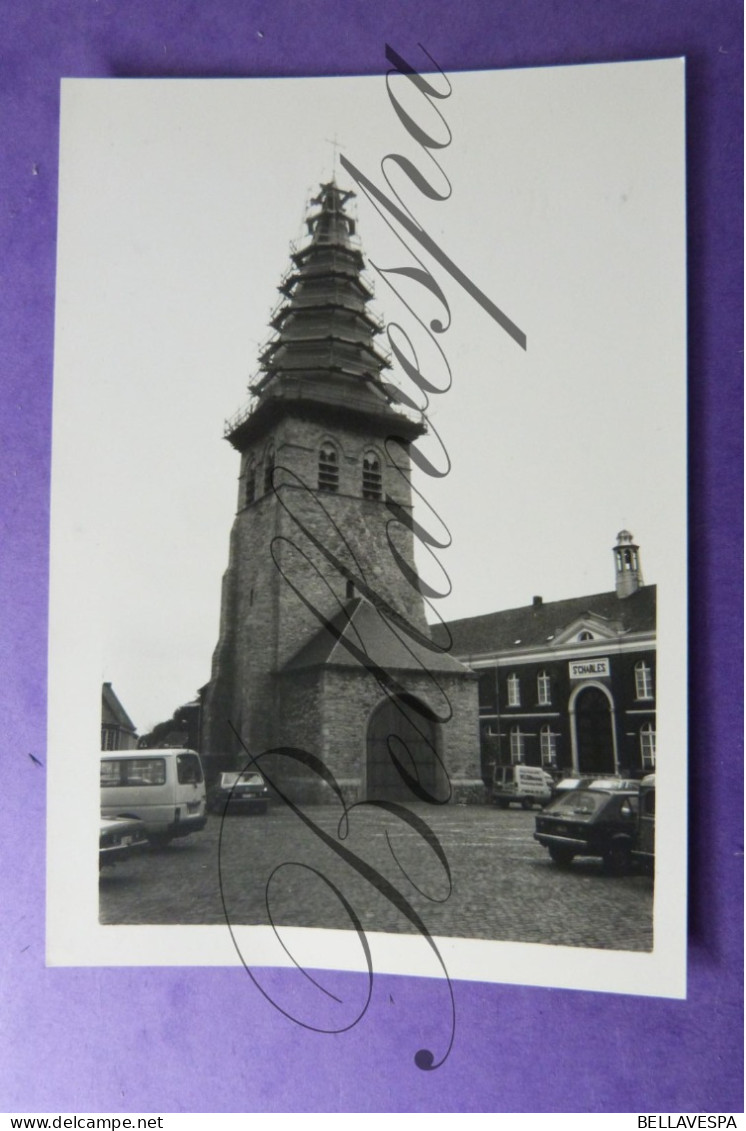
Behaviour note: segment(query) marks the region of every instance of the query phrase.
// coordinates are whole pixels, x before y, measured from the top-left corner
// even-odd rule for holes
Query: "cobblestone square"
[[[270,913],[275,925],[352,929],[351,918],[337,892],[348,902],[365,930],[395,933],[417,931],[403,906],[419,916],[431,935],[639,951],[653,948],[653,880],[637,872],[619,878],[604,874],[599,859],[576,859],[568,869],[558,868],[533,838],[535,813],[483,807],[409,805],[406,810],[414,822],[424,821],[442,847],[429,843],[424,826],[414,827],[397,815],[367,806],[352,809],[347,830],[339,828],[340,810],[331,806],[311,807],[304,811],[313,828],[289,810],[275,804],[266,816],[210,816],[206,830],[176,842],[160,852],[146,852],[102,873],[100,887],[100,919],[103,924],[224,924],[225,914],[220,886],[232,924],[267,925]]]

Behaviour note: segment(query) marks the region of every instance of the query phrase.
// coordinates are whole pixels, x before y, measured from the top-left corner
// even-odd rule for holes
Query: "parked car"
[[[540,767],[516,764],[509,766],[497,766],[494,771],[491,798],[494,803],[503,808],[507,808],[511,802],[520,803],[524,809],[531,809],[535,804],[546,805],[552,798],[552,777]]]
[[[133,853],[147,847],[148,842],[142,827],[142,822],[136,819],[116,817],[102,817],[100,823],[99,856],[99,868],[113,865],[126,859]]]
[[[222,772],[211,798],[211,808],[217,812],[248,812],[262,814],[267,812],[270,791],[261,773],[254,769],[238,772]]]
[[[564,795],[568,792],[578,788],[582,779],[578,777],[564,777],[554,783],[552,791],[552,798],[554,799]]]
[[[555,799],[536,819],[534,838],[548,850],[553,862],[567,867],[576,856],[599,857],[603,860],[606,870],[614,874],[622,874],[629,866],[637,836],[639,800],[639,782],[601,779],[589,782],[581,781],[576,788],[566,791]]]
[[[638,784],[636,780],[622,778],[618,775],[608,774],[597,776],[584,776],[577,775],[563,777],[553,784],[553,799],[557,798],[570,791],[580,788],[635,789]]]
[[[643,778],[640,783],[638,829],[635,843],[632,852],[632,856],[648,868],[652,869],[655,856],[655,807],[656,799],[655,774],[650,774]]]
[[[150,844],[155,847],[163,846],[174,838],[185,836],[204,828],[207,819],[204,774],[199,756],[196,752],[181,748],[155,748],[130,751],[104,752],[101,758],[101,812],[104,817],[124,816],[140,820]]]

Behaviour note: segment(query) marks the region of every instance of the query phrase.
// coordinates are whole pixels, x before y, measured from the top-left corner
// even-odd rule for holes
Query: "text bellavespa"
[[[689,1128],[694,1129],[725,1128],[737,1128],[737,1123],[734,1115],[649,1115],[636,1117],[638,1128],[655,1129]]]

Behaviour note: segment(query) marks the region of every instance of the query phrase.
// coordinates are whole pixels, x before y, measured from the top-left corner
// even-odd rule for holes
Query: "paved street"
[[[348,837],[338,838],[339,811],[329,805],[306,810],[318,831],[278,804],[266,816],[210,816],[206,829],[159,852],[147,852],[101,873],[100,918],[105,924],[217,924],[225,922],[220,890],[219,857],[225,903],[233,924],[268,924],[268,901],[275,924],[350,929],[350,918],[330,885],[335,885],[355,911],[366,931],[415,932],[401,907],[401,896],[420,915],[431,935],[478,938],[644,951],[652,947],[653,884],[650,877],[636,873],[616,879],[602,873],[600,861],[578,859],[567,869],[558,868],[532,837],[535,814],[512,808],[408,806],[407,812],[427,822],[441,843],[453,881],[450,896],[446,868],[422,833],[388,812],[364,808],[352,811]],[[354,857],[343,859],[322,838],[323,834]]]

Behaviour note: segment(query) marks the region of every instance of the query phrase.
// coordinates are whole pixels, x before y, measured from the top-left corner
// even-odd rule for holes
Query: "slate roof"
[[[386,671],[426,671],[462,675],[466,674],[463,665],[451,656],[418,643],[400,629],[401,640],[388,621],[364,598],[353,598],[331,619],[329,629],[324,626],[310,640],[281,670],[289,672],[322,667],[339,667],[360,669],[362,662],[341,641],[346,640],[375,664]]]
[[[620,599],[615,590],[598,594],[527,606],[446,622],[453,639],[451,651],[454,656],[464,657],[509,650],[546,646],[572,624],[587,615],[599,617],[608,622],[610,629],[621,633],[654,632],[656,624],[656,585],[642,587],[628,597]],[[431,628],[433,639],[444,647],[447,643],[447,637],[441,625]]]
[[[321,186],[320,194],[311,202],[320,208],[307,217],[310,241],[291,255],[291,269],[279,288],[285,299],[270,319],[275,335],[260,355],[261,376],[249,386],[257,398],[255,405],[227,423],[225,436],[239,451],[289,411],[313,419],[345,422],[348,416],[383,436],[392,434],[410,440],[424,432],[424,424],[393,407],[391,387],[381,376],[392,364],[375,344],[384,324],[366,309],[373,292],[363,278],[364,257],[356,242],[354,220],[345,213],[345,204],[354,193],[342,190],[332,181]]]

